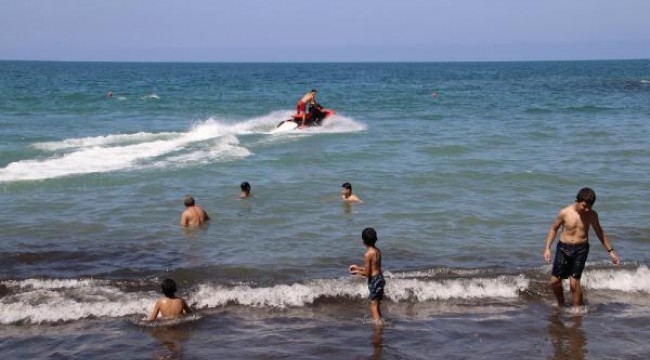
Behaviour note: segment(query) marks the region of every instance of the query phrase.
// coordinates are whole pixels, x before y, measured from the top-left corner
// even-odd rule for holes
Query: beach
[[[298,358],[365,359],[642,359],[648,356],[650,272],[647,175],[650,168],[650,60],[612,61],[407,63],[133,63],[0,61],[0,192],[0,239],[0,349],[6,358],[93,359],[111,358],[258,359]],[[543,259],[545,234],[560,209],[574,202],[576,192],[587,185],[599,196],[594,207],[623,264],[614,267],[593,231],[590,237],[591,251],[583,277],[586,305],[581,313],[558,308],[549,286],[550,267]],[[348,265],[361,262],[365,249],[360,234],[366,226],[377,229],[387,284],[382,309],[387,324],[374,327],[369,319],[366,280],[348,275]],[[173,278],[195,314],[168,327],[140,321],[153,307],[164,278]],[[297,99],[311,88],[318,88],[318,102],[337,112],[320,127],[275,134],[276,125],[293,114]],[[211,216],[210,224],[194,230],[178,226],[184,196],[190,194]],[[346,205],[340,198],[341,184],[350,182],[363,203]],[[252,198],[239,199],[240,182],[250,182]]]

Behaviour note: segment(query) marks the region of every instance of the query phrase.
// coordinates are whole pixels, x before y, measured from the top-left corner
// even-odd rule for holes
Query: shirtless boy
[[[376,231],[372,228],[365,228],[362,233],[362,240],[367,249],[364,255],[364,266],[362,267],[355,264],[350,265],[349,269],[350,273],[362,276],[367,277],[368,283],[371,315],[376,324],[381,324],[382,319],[380,303],[383,298],[385,283],[381,268],[381,250],[375,246],[377,239]]]
[[[362,200],[356,196],[352,191],[352,187],[350,183],[348,182],[347,182],[342,184],[342,188],[341,192],[343,201],[348,202],[359,202]]]
[[[181,215],[180,226],[199,226],[211,219],[210,218],[206,211],[201,207],[195,204],[195,199],[191,196],[188,195],[184,197],[184,204],[186,208]]]
[[[620,261],[609,240],[600,225],[598,215],[592,208],[596,200],[596,193],[590,188],[583,188],[578,192],[574,203],[562,209],[551,226],[546,237],[544,256],[546,263],[551,263],[551,245],[559,229],[564,226],[557,245],[555,258],[552,270],[551,285],[559,306],[564,306],[565,302],[562,284],[563,279],[569,278],[572,297],[572,306],[578,307],[583,305],[583,294],[580,282],[589,251],[588,233],[592,227],[604,248],[609,254],[613,264],[618,265]]]
[[[162,318],[175,317],[191,313],[191,310],[185,301],[182,298],[174,296],[177,290],[175,282],[171,279],[165,279],[161,284],[162,291],[165,296],[158,299],[148,319],[149,320],[155,320],[160,313]]]
[[[304,127],[306,119],[307,114],[306,110],[306,106],[308,103],[313,104],[316,102],[316,98],[317,90],[313,88],[311,91],[303,95],[299,101],[296,106],[296,111],[298,116],[302,116],[302,121],[299,127]]]

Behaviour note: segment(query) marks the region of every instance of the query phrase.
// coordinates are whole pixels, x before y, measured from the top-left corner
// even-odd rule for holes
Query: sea
[[[395,63],[136,63],[0,61],[0,353],[4,359],[647,359],[650,355],[650,60],[614,61]],[[560,209],[571,204],[582,187],[592,187],[598,196],[594,208],[622,263],[615,267],[593,230],[590,235],[591,250],[583,277],[585,307],[559,307],[549,286],[551,268],[543,259],[546,234]],[[362,263],[365,250],[360,234],[366,226],[377,230],[387,285],[381,306],[384,325],[371,322],[366,279],[348,274],[349,265]],[[337,113],[320,127],[276,132],[277,124],[293,115],[298,98],[313,88],[318,90],[317,101]],[[194,313],[180,319],[143,321],[161,295],[160,282],[172,278]],[[212,218],[203,228],[184,228],[179,225],[184,195],[192,195]],[[349,205],[341,200],[341,185],[348,181],[363,202]],[[239,184],[250,182],[252,198],[239,199]]]

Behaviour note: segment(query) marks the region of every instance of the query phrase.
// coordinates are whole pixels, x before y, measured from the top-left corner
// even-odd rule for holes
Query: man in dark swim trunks
[[[312,105],[316,103],[316,98],[317,90],[313,88],[311,91],[303,95],[297,104],[296,109],[297,115],[301,117],[302,121],[299,127],[304,127],[307,115],[306,106],[308,103]]]
[[[367,249],[364,255],[364,266],[362,267],[355,264],[349,266],[349,273],[367,277],[369,293],[371,315],[376,324],[381,324],[382,322],[380,303],[383,298],[385,283],[381,268],[381,251],[375,245],[377,238],[376,231],[372,228],[365,228],[362,233],[362,240]]]
[[[591,188],[583,188],[578,192],[575,202],[561,210],[548,231],[545,244],[544,259],[549,264],[551,260],[551,245],[560,227],[564,227],[557,245],[556,254],[552,270],[551,285],[559,306],[564,306],[565,302],[562,284],[562,279],[570,278],[570,289],[572,296],[572,306],[578,307],[583,305],[583,295],[580,281],[585,265],[589,251],[588,235],[590,227],[593,227],[594,231],[605,249],[609,254],[613,264],[618,265],[620,261],[609,240],[600,225],[598,215],[592,208],[596,200],[596,193]]]

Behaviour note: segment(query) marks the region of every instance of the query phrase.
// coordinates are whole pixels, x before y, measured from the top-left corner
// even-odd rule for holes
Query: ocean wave
[[[85,318],[108,317],[146,316],[153,306],[158,295],[152,291],[138,290],[148,285],[137,282],[91,279],[27,279],[23,280],[8,280],[0,282],[3,295],[0,301],[0,324],[33,324],[67,322]],[[513,274],[494,274],[482,272],[475,269],[463,270],[438,269],[430,271],[419,271],[396,273],[386,272],[385,300],[397,303],[454,302],[460,301],[479,306],[487,299],[505,303],[523,301],[522,294],[548,297],[548,292],[530,292],[530,286],[539,282],[540,272]],[[325,303],[339,303],[363,301],[367,298],[367,286],[364,278],[347,276],[333,279],[317,279],[291,284],[275,284],[260,286],[245,283],[231,284],[200,283],[187,288],[183,298],[195,308],[202,310],[240,306],[262,309],[279,309],[302,308]],[[586,288],[598,291],[614,290],[633,294],[638,293],[645,294],[650,293],[650,269],[643,265],[635,268],[592,269],[585,272],[583,284]]]
[[[646,266],[640,266],[634,270],[626,269],[620,269],[616,270],[606,269],[597,269],[586,272],[581,282],[584,287],[588,289],[603,290],[612,290],[626,292],[636,292],[650,294],[650,269]]]

